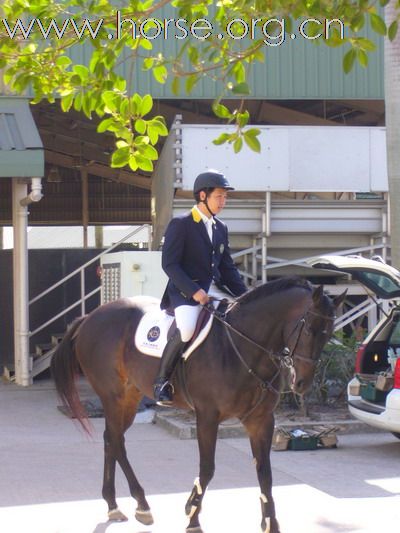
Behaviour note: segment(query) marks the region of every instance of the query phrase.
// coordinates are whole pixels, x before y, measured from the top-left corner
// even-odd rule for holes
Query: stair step
[[[33,361],[32,374],[32,378],[36,377],[38,375],[42,372],[46,370],[50,367],[51,360],[54,352],[56,348],[56,346],[52,346],[52,349],[51,349],[42,355],[38,357],[36,357]]]
[[[50,343],[43,343],[41,344],[37,344],[35,347],[35,355],[37,356],[41,356],[43,355],[53,348],[54,348],[54,344]]]
[[[55,333],[51,335],[51,342],[54,346],[55,345],[59,344],[62,340],[65,334],[66,333]]]
[[[11,381],[9,382],[15,381],[15,365],[12,363],[7,363],[3,368],[3,372],[2,377],[7,381]]]

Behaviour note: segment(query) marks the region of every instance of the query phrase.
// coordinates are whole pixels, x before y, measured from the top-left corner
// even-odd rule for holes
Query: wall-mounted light
[[[53,165],[50,169],[48,174],[47,177],[47,182],[58,183],[62,182],[62,178],[60,174],[59,170],[57,166]]]

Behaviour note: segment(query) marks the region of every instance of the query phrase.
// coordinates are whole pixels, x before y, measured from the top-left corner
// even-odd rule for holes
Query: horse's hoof
[[[150,510],[136,510],[135,515],[136,520],[145,525],[152,525],[154,522],[152,514]]]
[[[110,510],[108,513],[108,517],[110,521],[115,521],[119,522],[126,521],[129,519],[117,508],[116,509]]]
[[[186,530],[187,533],[203,533],[203,531],[201,527],[199,526],[195,526],[197,527],[188,527]]]

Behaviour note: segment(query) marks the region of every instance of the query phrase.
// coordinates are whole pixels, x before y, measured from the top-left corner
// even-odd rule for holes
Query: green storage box
[[[362,383],[360,387],[361,397],[365,400],[377,403],[385,401],[388,391],[384,391],[376,389],[374,381],[369,383]]]
[[[289,442],[289,450],[313,450],[317,449],[318,445],[318,438],[314,436],[304,436],[300,437],[292,437]]]

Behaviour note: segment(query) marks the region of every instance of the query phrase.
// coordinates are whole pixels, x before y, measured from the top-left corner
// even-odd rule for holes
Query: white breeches
[[[181,305],[174,309],[177,327],[180,331],[182,342],[188,342],[192,337],[196,327],[197,320],[201,311],[202,307],[199,305],[194,306],[190,305]],[[221,290],[213,283],[212,283],[208,292],[208,295],[220,299],[225,298],[232,302],[232,297],[231,297]]]

